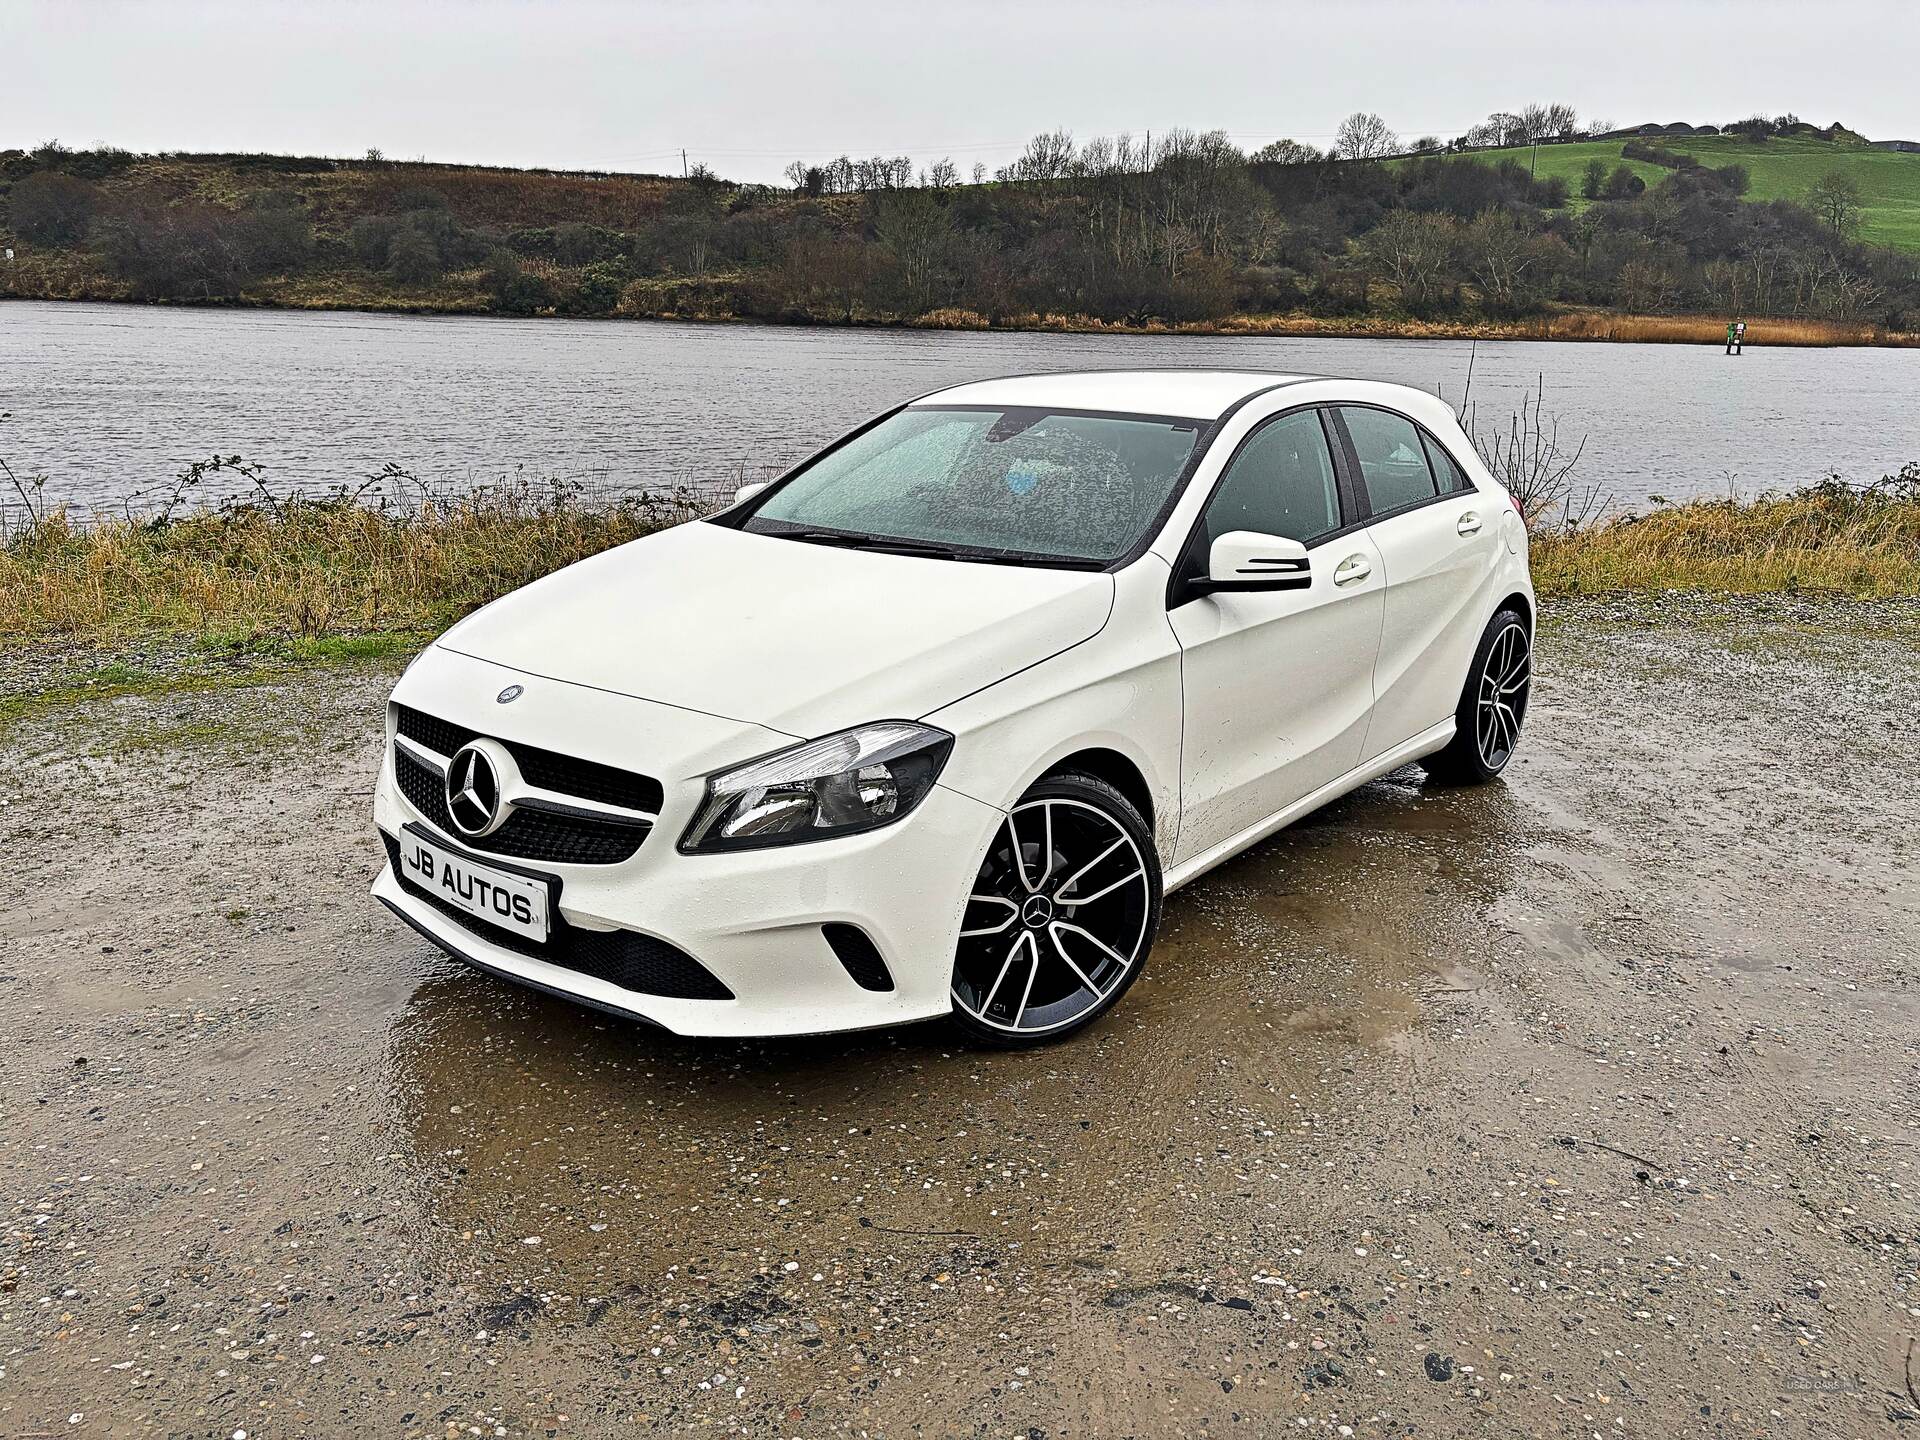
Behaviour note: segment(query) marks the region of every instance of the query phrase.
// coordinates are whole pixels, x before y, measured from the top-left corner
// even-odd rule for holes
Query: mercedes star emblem
[[[467,744],[453,756],[446,773],[445,788],[448,810],[454,826],[464,835],[473,838],[483,837],[496,828],[501,819],[500,786],[493,762],[477,744]]]

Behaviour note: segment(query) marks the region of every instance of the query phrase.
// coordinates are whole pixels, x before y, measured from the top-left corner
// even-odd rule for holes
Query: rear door
[[[1400,413],[1375,406],[1339,406],[1338,422],[1369,509],[1367,531],[1383,559],[1386,582],[1382,636],[1375,670],[1373,718],[1363,746],[1363,759],[1378,756],[1450,717],[1455,711],[1481,627],[1481,594],[1495,572],[1502,549],[1499,507],[1472,486],[1465,473],[1432,435]]]
[[[1176,859],[1197,855],[1255,825],[1355,767],[1366,731],[1383,608],[1382,563],[1367,534],[1325,412],[1304,408],[1276,416],[1253,431],[1234,454],[1185,549],[1170,590],[1170,621],[1183,650],[1182,820]],[[1312,583],[1304,590],[1191,595],[1185,584],[1204,573],[1213,538],[1236,529],[1296,538],[1308,546]]]

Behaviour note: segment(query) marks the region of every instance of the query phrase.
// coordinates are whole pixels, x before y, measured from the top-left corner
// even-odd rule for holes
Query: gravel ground
[[[0,1435],[740,1435],[1920,1435],[1920,766],[1920,607],[1678,601],[1560,606],[1547,618],[1528,742],[1505,784],[1472,792],[1423,788],[1415,771],[1369,786],[1176,896],[1148,971],[1117,1012],[1074,1043],[1017,1055],[966,1051],[942,1027],[778,1043],[685,1042],[507,986],[442,959],[365,897],[376,857],[366,808],[388,671],[344,670],[236,690],[124,697],[29,713],[0,738],[8,878],[0,884]]]

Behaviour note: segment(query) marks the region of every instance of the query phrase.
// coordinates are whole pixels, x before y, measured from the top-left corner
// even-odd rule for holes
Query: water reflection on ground
[[[1358,1094],[1404,1060],[1424,999],[1474,984],[1470,951],[1454,943],[1463,915],[1484,913],[1523,846],[1510,794],[1423,787],[1415,770],[1366,787],[1172,898],[1149,969],[1116,1011],[1071,1045],[1008,1053],[963,1049],[940,1024],[834,1037],[727,1043],[680,1039],[452,968],[418,989],[393,1041],[394,1089],[420,1172],[432,1179],[440,1240],[508,1293],[558,1290],[609,1302],[627,1280],[774,1256],[830,1253],[865,1229],[1017,1240],[1044,1228],[1050,1245],[1082,1254],[1102,1245],[1145,1246],[1200,1202],[1189,1186],[1192,1146],[1299,1131],[1301,1115],[1324,1113],[1329,1089]],[[1263,1168],[1285,1152],[1263,1145]]]

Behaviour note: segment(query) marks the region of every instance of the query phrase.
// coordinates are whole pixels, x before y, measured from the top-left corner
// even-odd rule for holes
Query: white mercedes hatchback
[[[1146,965],[1164,895],[1342,793],[1415,760],[1448,781],[1487,781],[1508,765],[1526,716],[1534,610],[1523,521],[1441,401],[1393,384],[1284,375],[1167,371],[1043,375],[961,384],[882,415],[713,517],[649,536],[556,572],[462,620],[414,662],[394,691],[374,815],[389,858],[373,893],[430,942],[483,970],[688,1035],[745,1036],[844,1030],[948,1015],[973,1038],[1012,1045],[1066,1036],[1116,1003]]]

